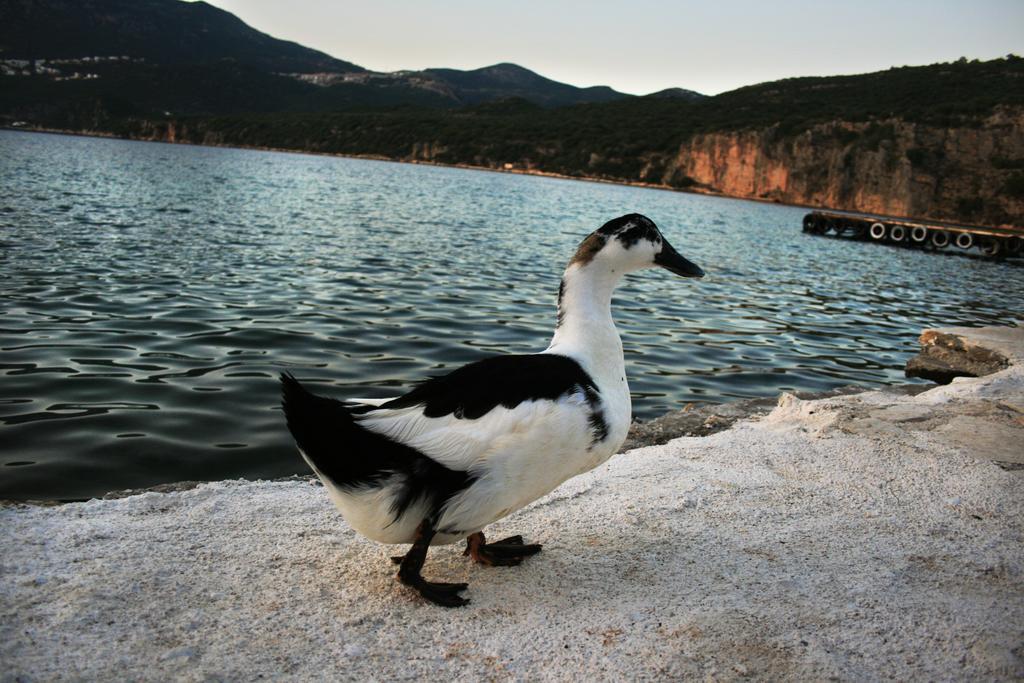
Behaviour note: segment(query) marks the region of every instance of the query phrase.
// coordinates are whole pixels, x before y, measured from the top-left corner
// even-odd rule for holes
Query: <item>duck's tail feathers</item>
[[[321,478],[325,477],[341,488],[358,488],[389,480],[396,475],[403,475],[395,491],[390,509],[396,520],[416,501],[427,500],[437,509],[454,494],[469,485],[476,478],[467,472],[451,470],[415,449],[370,430],[359,424],[353,416],[373,406],[349,407],[339,401],[314,395],[306,390],[291,374],[283,372],[280,377],[282,388],[282,403],[288,427],[303,454]]]
[[[290,373],[282,372],[280,376],[282,392],[282,405],[288,428],[300,449],[315,465],[337,457],[339,448],[339,442],[343,440],[343,435],[353,428],[353,420],[352,415],[342,402],[315,395],[305,389]]]

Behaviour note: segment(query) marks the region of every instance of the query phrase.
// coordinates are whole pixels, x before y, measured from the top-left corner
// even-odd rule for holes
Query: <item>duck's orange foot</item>
[[[514,566],[520,564],[524,558],[537,553],[543,548],[540,544],[524,544],[522,536],[518,535],[509,537],[493,543],[487,544],[483,532],[477,532],[467,537],[467,546],[464,554],[471,556],[473,560],[479,564],[490,566]]]

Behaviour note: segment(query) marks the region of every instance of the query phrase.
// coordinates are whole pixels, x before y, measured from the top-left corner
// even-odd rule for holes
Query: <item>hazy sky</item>
[[[496,2],[485,0],[370,0],[356,3],[320,0],[208,0],[265,33],[300,43],[376,71],[434,67],[473,68],[511,61],[560,81],[582,86],[604,84],[636,95],[676,86],[713,94],[750,84],[792,76],[868,72],[895,66],[951,61],[961,56],[983,59],[1024,53],[1024,0],[817,0],[719,0],[715,2],[631,0],[627,2],[535,0]]]

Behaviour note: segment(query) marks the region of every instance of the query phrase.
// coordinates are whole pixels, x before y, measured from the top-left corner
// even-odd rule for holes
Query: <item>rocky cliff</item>
[[[733,196],[896,215],[1023,225],[1024,208],[1024,109],[1002,108],[972,127],[943,128],[891,119],[862,124],[838,121],[817,125],[796,134],[781,134],[777,126],[760,130],[696,135],[681,145],[675,155],[648,167],[647,181],[678,185],[681,178],[703,189]]]

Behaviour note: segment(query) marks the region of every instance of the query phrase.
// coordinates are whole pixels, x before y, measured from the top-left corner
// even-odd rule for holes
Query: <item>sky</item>
[[[862,73],[900,66],[952,61],[960,57],[991,59],[1012,53],[1024,56],[1024,0],[817,0],[719,0],[715,2],[632,0],[628,2],[537,0],[498,3],[491,0],[375,0],[368,2],[313,0],[207,0],[267,34],[296,42],[375,71],[442,67],[473,69],[501,62],[513,62],[553,79],[579,86],[606,85],[630,94],[645,94],[673,86],[715,94],[747,85],[786,77]]]

